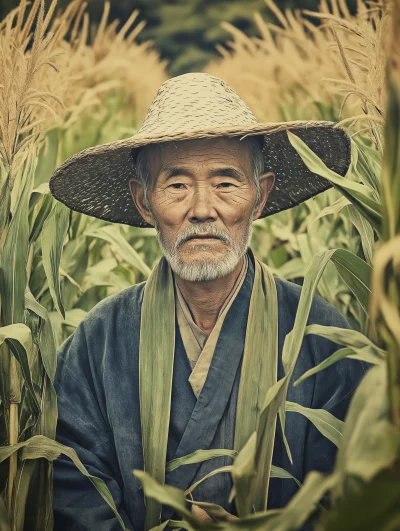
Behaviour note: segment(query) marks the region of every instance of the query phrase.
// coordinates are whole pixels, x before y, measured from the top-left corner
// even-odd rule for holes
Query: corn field
[[[319,12],[280,11],[272,0],[265,0],[278,25],[270,23],[254,14],[260,37],[250,38],[229,24],[224,26],[233,38],[227,46],[219,48],[220,58],[207,66],[206,71],[223,79],[248,103],[260,121],[308,119],[338,121],[352,137],[352,164],[345,178],[334,173],[297,137],[288,132],[290,141],[311,171],[327,179],[334,188],[295,208],[255,222],[251,246],[256,256],[269,265],[275,275],[304,285],[293,331],[286,338],[283,355],[287,361],[285,378],[268,392],[258,429],[234,458],[231,468],[237,507],[253,507],[253,485],[263,480],[261,435],[273,430],[268,418],[287,411],[286,392],[304,335],[316,333],[343,346],[334,356],[302,376],[296,384],[342,358],[350,357],[369,362],[372,366],[355,394],[345,424],[328,414],[307,411],[308,419],[339,448],[335,468],[329,476],[313,472],[286,508],[278,511],[239,511],[239,520],[201,525],[186,507],[195,484],[185,493],[157,482],[143,471],[133,471],[142,484],[146,497],[173,507],[183,520],[169,523],[170,527],[194,530],[215,529],[294,530],[311,520],[317,530],[396,529],[400,527],[400,51],[400,0],[358,0],[356,15],[350,13],[345,0],[322,0]],[[59,13],[55,0],[46,9],[43,0],[24,1],[0,23],[0,529],[6,531],[44,531],[52,529],[52,463],[63,452],[91,481],[115,513],[119,514],[105,483],[89,474],[74,451],[55,442],[58,400],[53,386],[57,349],[95,305],[106,297],[145,279],[161,255],[154,230],[112,224],[71,211],[50,196],[48,181],[58,164],[84,148],[135,134],[160,84],[167,79],[167,67],[151,43],[136,42],[143,25],[136,23],[137,10],[121,28],[118,21],[109,21],[110,3],[106,2],[100,26],[92,28],[84,1],[72,0],[67,9]],[[353,330],[306,326],[312,296],[318,292],[347,318]],[[214,449],[212,454],[191,455],[167,464],[167,469],[219,456]],[[331,509],[316,513],[316,503],[329,492]],[[203,504],[210,514],[219,507]]]

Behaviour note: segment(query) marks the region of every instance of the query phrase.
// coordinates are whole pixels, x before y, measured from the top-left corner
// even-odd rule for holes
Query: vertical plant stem
[[[10,393],[9,416],[9,445],[17,444],[19,433],[19,424],[18,420],[19,404],[21,400],[21,395],[20,391],[19,378],[17,370],[16,359],[9,352],[10,358]],[[14,481],[17,473],[17,460],[18,454],[16,452],[10,456],[9,467],[9,471],[7,491],[7,495],[8,509],[11,517],[12,498]]]
[[[388,348],[388,368],[389,400],[391,411],[391,418],[394,425],[400,430],[400,353],[399,346],[393,342]]]

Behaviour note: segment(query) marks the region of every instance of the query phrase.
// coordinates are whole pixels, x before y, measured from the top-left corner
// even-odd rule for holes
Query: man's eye
[[[219,183],[218,186],[220,188],[227,188],[235,186],[232,184],[234,183],[228,182],[221,182],[223,183]]]
[[[174,183],[169,186],[173,188],[174,189],[184,189],[185,187],[186,186],[182,183]]]

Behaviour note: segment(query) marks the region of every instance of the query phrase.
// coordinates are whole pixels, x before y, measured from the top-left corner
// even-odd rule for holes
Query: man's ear
[[[258,219],[261,215],[263,211],[264,207],[273,188],[275,183],[275,174],[272,172],[266,172],[259,177],[260,195],[260,201],[255,210],[253,214],[253,220]]]
[[[129,186],[132,198],[135,205],[138,211],[144,220],[150,225],[154,226],[154,222],[152,214],[145,200],[144,188],[142,183],[138,179],[132,178],[129,182]]]

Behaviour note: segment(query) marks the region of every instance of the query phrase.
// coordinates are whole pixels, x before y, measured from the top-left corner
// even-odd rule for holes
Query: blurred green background
[[[265,20],[271,20],[271,12],[262,0],[111,0],[110,20],[119,19],[122,24],[135,8],[140,10],[139,20],[146,20],[146,26],[137,41],[152,39],[162,58],[169,60],[169,75],[177,75],[188,72],[201,70],[207,62],[218,55],[214,46],[226,42],[230,35],[219,26],[222,21],[229,22],[249,35],[258,35],[253,19],[254,12],[258,11]],[[319,0],[277,0],[276,5],[281,9],[290,8],[315,10],[319,4]],[[89,0],[87,10],[94,25],[101,19],[104,4],[103,0]],[[8,12],[19,4],[18,0],[0,0],[0,19],[3,19]],[[59,0],[58,5],[61,10],[71,0]],[[355,8],[356,0],[348,1],[349,8]]]

